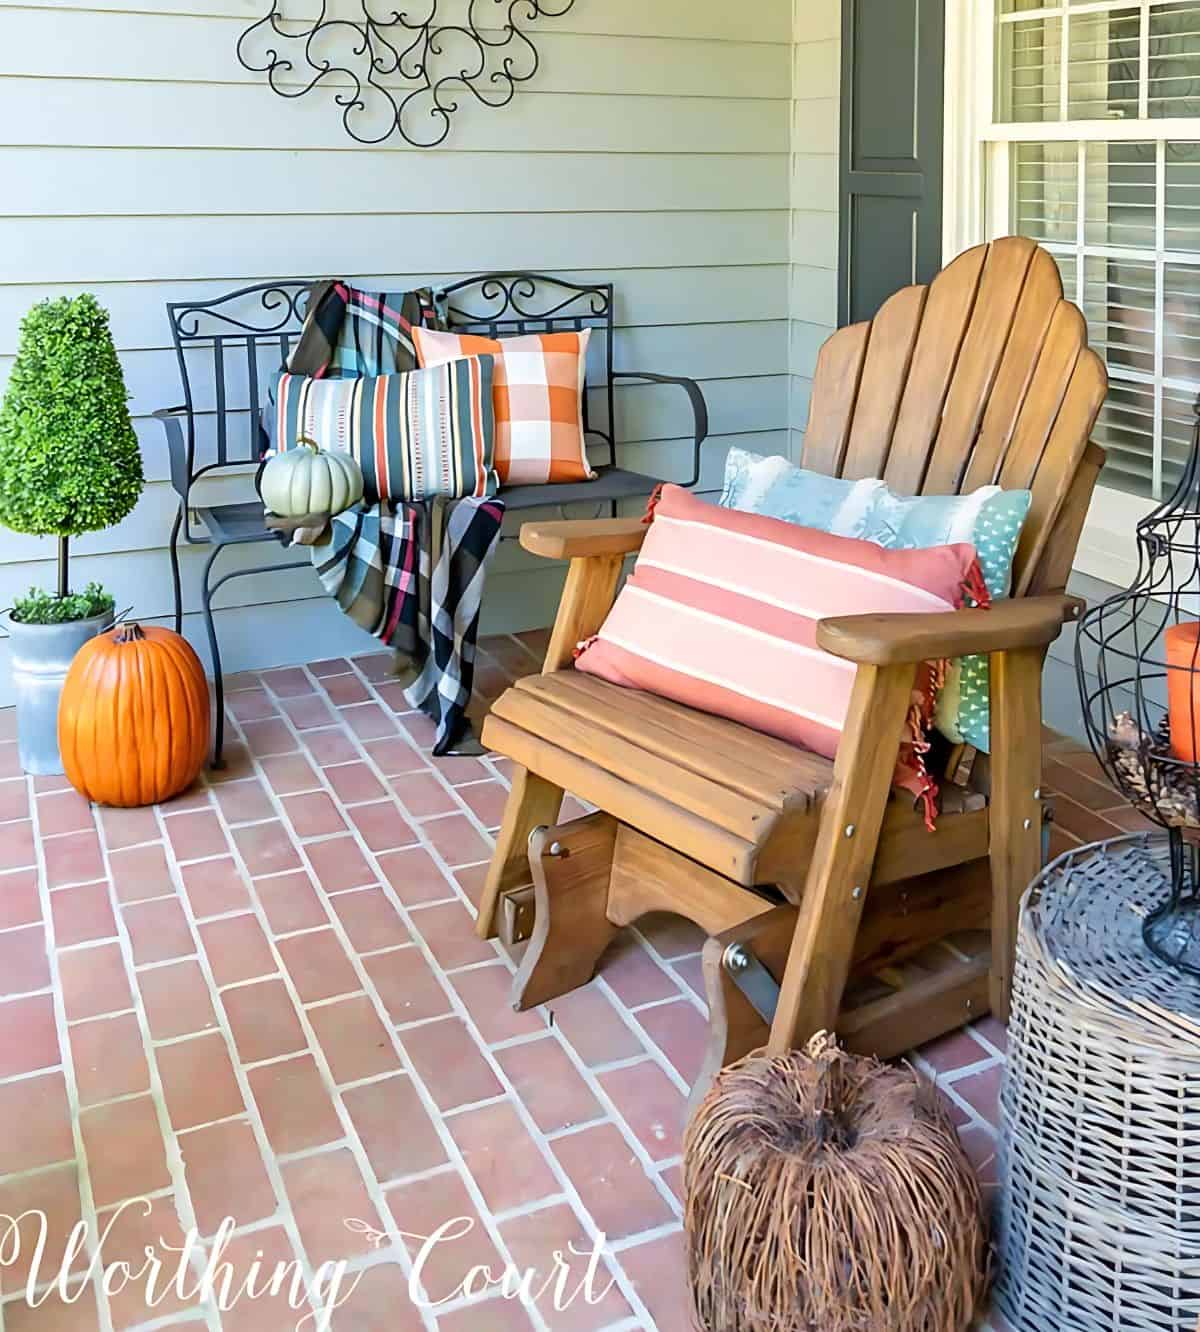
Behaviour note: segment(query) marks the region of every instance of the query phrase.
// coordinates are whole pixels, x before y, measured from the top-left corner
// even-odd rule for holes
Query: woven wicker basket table
[[[1029,889],[1022,914],[1003,1104],[997,1304],[1015,1332],[1194,1332],[1200,1324],[1200,980],[1170,968],[1151,953],[1141,937],[1144,917],[1170,893],[1166,836],[1138,835],[1071,851],[1048,866]]]

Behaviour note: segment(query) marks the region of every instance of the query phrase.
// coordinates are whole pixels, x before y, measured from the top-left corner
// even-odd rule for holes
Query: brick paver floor
[[[32,1214],[0,1254],[2,1332],[76,1332],[185,1324],[235,1332],[281,1332],[333,1298],[335,1332],[686,1329],[681,1233],[680,1140],[685,1099],[704,1033],[697,933],[676,919],[651,919],[616,943],[591,986],[523,1016],[506,1004],[513,961],[473,935],[473,914],[509,783],[505,763],[491,759],[430,760],[431,727],[408,711],[382,655],[235,676],[230,682],[228,768],[166,806],[128,811],[92,808],[60,779],[27,779],[18,769],[12,712],[0,713],[0,1214],[33,1210],[49,1218],[39,1291],[61,1270],[84,1274],[90,1251],[64,1255],[72,1226],[86,1222],[111,1275],[103,1290],[98,1266],[73,1304],[53,1290],[32,1309],[23,1292],[36,1236]],[[970,1157],[990,1182],[1005,1033],[991,1018],[925,1048],[916,1061],[940,1080]],[[1087,756],[1052,737],[1046,781],[1062,793],[1056,846],[1127,824]],[[487,640],[479,681],[486,695],[537,667],[542,634]],[[536,1272],[528,1304],[460,1286],[474,1266]],[[561,1312],[553,1304],[556,1251],[569,1265],[567,1295],[587,1277],[589,1247],[600,1230],[608,1241],[590,1290]],[[197,1277],[216,1252],[226,1268],[229,1309],[198,1293]],[[291,1308],[288,1287],[265,1289],[276,1264],[296,1264],[313,1304]],[[407,1286],[421,1241],[446,1226],[420,1268],[431,1310],[412,1307]],[[235,1226],[223,1247],[216,1239],[226,1216]]]

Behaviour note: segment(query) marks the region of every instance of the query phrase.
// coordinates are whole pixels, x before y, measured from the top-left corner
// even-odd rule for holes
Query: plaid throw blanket
[[[487,565],[497,545],[504,516],[504,504],[496,499],[435,499],[419,504],[392,501],[386,497],[366,496],[360,505],[336,517],[312,547],[312,560],[324,586],[349,618],[395,650],[401,658],[398,671],[409,704],[427,715],[437,726],[434,754],[479,751],[465,712],[472,692],[479,614]],[[305,328],[288,364],[291,372],[321,377],[352,377],[383,374],[414,368],[416,361],[411,332],[414,322],[434,323],[432,295],[426,291],[394,295],[365,293],[331,279],[312,288]]]
[[[361,291],[338,279],[327,279],[315,284],[309,292],[308,312],[301,335],[287,366],[292,373],[309,375],[315,378],[352,378],[381,375],[418,368],[412,333],[413,324],[438,327],[432,291],[427,288],[400,294],[384,294]]]
[[[313,561],[324,586],[353,621],[396,650],[403,659],[399,673],[409,703],[429,717],[438,728],[434,754],[464,750],[471,734],[465,712],[471,696],[479,615],[487,564],[496,545],[504,515],[503,504],[494,499],[436,499],[422,503],[361,505],[334,518],[323,541],[313,547]]]

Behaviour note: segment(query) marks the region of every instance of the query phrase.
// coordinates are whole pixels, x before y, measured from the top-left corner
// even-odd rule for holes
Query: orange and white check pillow
[[[486,354],[495,356],[493,391],[495,418],[494,465],[501,484],[514,485],[587,481],[595,478],[587,458],[583,419],[583,399],[590,328],[579,332],[535,334],[499,339],[413,327],[413,334],[420,367],[432,367],[463,358]]]

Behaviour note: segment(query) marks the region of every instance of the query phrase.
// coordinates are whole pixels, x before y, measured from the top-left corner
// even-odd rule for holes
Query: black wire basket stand
[[[1138,574],[1131,586],[1088,611],[1079,622],[1076,644],[1076,668],[1084,720],[1092,749],[1115,786],[1139,813],[1168,832],[1171,884],[1170,895],[1146,915],[1144,933],[1147,946],[1161,960],[1188,973],[1200,976],[1200,632],[1200,401],[1190,453],[1174,491],[1137,525]]]

